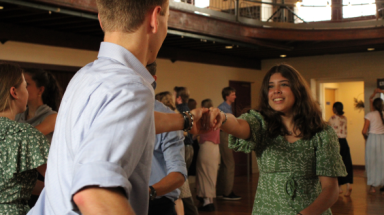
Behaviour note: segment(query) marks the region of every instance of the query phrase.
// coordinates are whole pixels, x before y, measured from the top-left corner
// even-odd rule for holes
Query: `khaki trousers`
[[[197,191],[197,196],[205,198],[216,198],[216,187],[217,177],[220,161],[220,154],[219,145],[209,141],[207,141],[202,144],[200,144],[200,148],[199,153],[197,158],[196,169],[196,177],[197,181],[196,185]]]

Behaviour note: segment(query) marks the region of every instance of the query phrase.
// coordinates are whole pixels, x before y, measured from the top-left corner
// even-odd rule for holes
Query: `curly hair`
[[[267,123],[268,133],[268,137],[274,138],[280,135],[284,135],[289,134],[287,129],[282,122],[282,117],[284,113],[273,110],[269,105],[269,100],[268,96],[269,88],[269,82],[272,75],[276,73],[279,73],[289,81],[291,90],[295,98],[295,102],[292,108],[293,114],[293,121],[294,125],[293,130],[295,133],[299,133],[298,137],[305,139],[310,139],[318,132],[323,130],[326,126],[326,124],[322,118],[322,114],[319,105],[313,98],[305,80],[296,69],[289,65],[283,63],[273,67],[268,71],[263,80],[259,97],[259,105],[257,109],[263,116]]]

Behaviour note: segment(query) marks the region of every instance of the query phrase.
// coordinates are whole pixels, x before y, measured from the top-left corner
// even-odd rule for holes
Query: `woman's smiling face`
[[[286,115],[290,115],[292,112],[293,105],[295,104],[295,97],[291,89],[291,84],[288,79],[282,76],[281,73],[275,73],[270,77],[269,84],[268,98],[269,105],[273,110],[284,113]]]

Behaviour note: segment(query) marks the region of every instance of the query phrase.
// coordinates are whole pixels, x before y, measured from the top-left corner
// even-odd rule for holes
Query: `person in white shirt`
[[[375,187],[383,187],[384,185],[384,147],[384,134],[383,101],[380,97],[373,100],[371,108],[375,109],[369,113],[365,116],[365,123],[362,131],[363,135],[366,140],[366,150],[365,155],[367,178],[367,185],[370,186],[370,192],[376,192]],[[376,89],[373,95],[380,92]],[[373,97],[371,95],[371,100]]]
[[[348,175],[344,177],[338,177],[339,191],[340,194],[343,193],[341,186],[346,184],[346,191],[344,195],[346,197],[350,196],[352,189],[351,184],[353,184],[353,168],[350,150],[348,143],[346,139],[347,135],[347,118],[344,116],[343,105],[341,102],[335,102],[333,105],[333,109],[334,115],[328,120],[328,124],[333,128],[336,133],[338,137],[340,148],[340,154],[342,157],[343,162],[346,168]]]

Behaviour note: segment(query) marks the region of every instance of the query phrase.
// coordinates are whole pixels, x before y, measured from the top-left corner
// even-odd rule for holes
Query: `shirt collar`
[[[113,59],[130,68],[139,75],[145,80],[149,83],[151,84],[155,81],[153,77],[143,65],[130,51],[119,45],[113,43],[107,42],[102,42],[100,48],[98,56],[98,58],[108,58]]]

